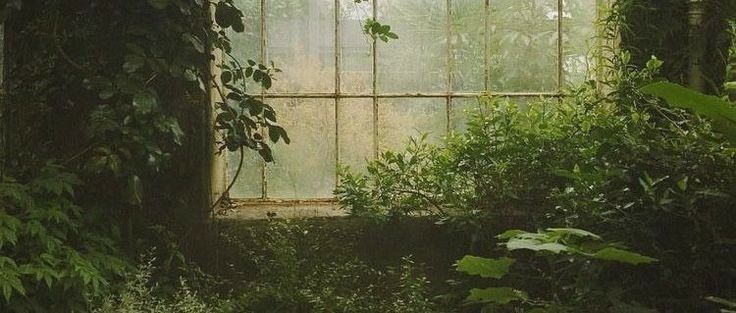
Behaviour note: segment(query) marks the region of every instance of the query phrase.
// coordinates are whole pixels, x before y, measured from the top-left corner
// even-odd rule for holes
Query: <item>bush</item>
[[[111,281],[120,277],[130,266],[120,255],[110,230],[94,223],[104,219],[95,219],[74,201],[75,190],[83,183],[76,175],[68,172],[60,165],[50,163],[36,171],[30,178],[20,180],[7,176],[0,176],[0,296],[0,312],[43,312],[59,310],[79,311],[83,309],[90,297],[99,296],[107,291]]]
[[[247,261],[243,267],[254,268],[254,273],[242,273],[233,287],[234,298],[233,303],[236,312],[343,312],[347,313],[400,312],[432,313],[440,311],[429,299],[429,283],[418,266],[409,257],[403,258],[400,265],[395,267],[374,268],[346,253],[331,253],[323,250],[332,243],[297,221],[286,221],[270,220],[266,230],[251,233],[248,237],[225,237],[231,247],[239,252],[238,258]]]
[[[412,141],[404,152],[385,152],[368,166],[367,174],[344,172],[336,194],[342,204],[355,215],[376,217],[381,220],[405,216],[428,215],[479,234],[475,238],[492,239],[489,221],[507,219],[510,215],[526,217],[526,228],[544,229],[550,226],[584,228],[614,240],[630,243],[634,249],[662,260],[656,268],[640,269],[631,274],[612,275],[625,294],[661,310],[704,311],[704,296],[726,292],[736,281],[734,240],[736,233],[731,224],[736,215],[732,209],[736,192],[736,152],[709,123],[642,93],[639,88],[652,80],[662,62],[652,59],[642,71],[628,65],[628,53],[616,56],[619,64],[606,86],[584,85],[560,100],[538,100],[523,108],[507,99],[484,97],[471,115],[467,132],[448,137],[443,146],[433,146],[420,141]]]
[[[227,300],[211,299],[206,299],[192,289],[186,279],[180,278],[178,288],[172,293],[165,292],[156,284],[152,283],[152,276],[156,270],[155,263],[155,258],[148,256],[141,262],[136,271],[130,273],[118,291],[101,299],[91,310],[94,313],[153,313],[157,312],[178,313],[205,313],[232,312]]]

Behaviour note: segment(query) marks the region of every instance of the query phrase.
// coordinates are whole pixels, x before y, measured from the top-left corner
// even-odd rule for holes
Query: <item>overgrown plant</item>
[[[3,151],[0,178],[2,185],[3,238],[9,240],[3,247],[4,298],[0,303],[4,311],[74,310],[85,294],[99,294],[113,275],[119,275],[125,266],[116,247],[123,239],[132,255],[137,235],[152,224],[163,224],[190,236],[204,225],[209,190],[196,169],[205,168],[211,152],[209,138],[215,130],[220,133],[221,147],[232,150],[254,149],[269,161],[268,141],[288,140],[285,131],[276,123],[275,112],[260,100],[245,96],[244,80],[253,79],[267,89],[271,84],[273,68],[251,63],[243,65],[227,61],[221,75],[213,77],[209,69],[213,51],[230,52],[227,31],[212,28],[210,5],[219,27],[236,31],[243,31],[242,15],[232,1],[177,1],[161,0],[139,1],[3,1],[0,7],[5,25],[7,51],[2,109]],[[207,114],[217,110],[231,113],[233,118],[218,118],[212,131]],[[211,86],[223,94],[223,101],[208,107]]]
[[[6,175],[0,183],[0,296],[0,312],[41,312],[53,307],[79,311],[91,297],[102,296],[115,279],[119,279],[129,268],[127,263],[119,257],[115,242],[110,237],[111,232],[100,225],[95,225],[95,218],[85,215],[85,209],[75,203],[75,194],[83,185],[80,179],[57,164],[50,163],[44,166],[36,177],[24,183]]]
[[[625,263],[634,265],[654,263],[655,259],[632,252],[622,245],[603,241],[600,236],[583,230],[571,228],[552,228],[534,233],[518,230],[509,230],[496,237],[505,242],[500,243],[509,253],[521,250],[531,251],[541,262],[529,262],[526,270],[531,274],[512,276],[510,271],[518,259],[506,257],[492,259],[468,255],[457,262],[457,271],[484,278],[501,279],[508,275],[516,285],[527,279],[534,279],[533,287],[539,296],[531,296],[525,291],[509,287],[501,287],[473,288],[465,300],[466,304],[483,305],[484,310],[505,312],[504,307],[510,311],[526,308],[531,312],[600,312],[609,311],[616,312],[624,311],[650,312],[643,308],[622,302],[614,291],[600,290],[596,281],[599,276],[604,275],[606,268],[602,261]]]
[[[161,287],[153,283],[152,278],[156,269],[155,265],[156,259],[148,255],[140,264],[134,272],[128,274],[122,287],[115,293],[93,302],[91,312],[96,313],[143,313],[147,312],[154,313],[162,312],[181,313],[202,313],[233,312],[227,300],[216,299],[207,299],[191,288],[189,284],[184,278],[180,278],[178,287],[172,296],[162,293]]]
[[[406,151],[384,153],[375,161],[369,162],[367,174],[345,173],[336,194],[342,205],[356,215],[376,217],[380,220],[404,216],[427,215],[471,233],[478,244],[491,241],[494,223],[515,219],[524,228],[544,229],[552,225],[588,229],[605,237],[632,244],[634,249],[658,258],[657,266],[638,269],[616,276],[617,285],[634,287],[629,294],[642,296],[634,300],[658,310],[697,311],[709,307],[702,298],[726,290],[736,279],[730,272],[736,266],[730,261],[734,256],[732,219],[736,218],[733,211],[736,165],[733,160],[736,151],[728,141],[722,140],[720,124],[696,117],[681,108],[666,105],[640,88],[654,81],[661,62],[653,57],[643,70],[633,66],[629,53],[618,53],[613,58],[617,65],[605,87],[585,85],[571,91],[569,96],[553,102],[546,100],[533,101],[522,108],[510,100],[484,97],[470,115],[467,131],[450,137],[440,146],[411,142]]]
[[[225,239],[231,246],[242,269],[252,270],[252,273],[239,273],[238,279],[247,282],[234,285],[232,303],[236,312],[328,312],[361,313],[390,312],[394,313],[413,312],[420,313],[445,312],[432,302],[429,295],[429,283],[420,266],[409,257],[404,257],[396,267],[374,267],[343,251],[346,247],[331,246],[335,239],[299,221],[283,221],[274,219],[268,221],[266,229],[235,237],[229,236]],[[333,254],[332,250],[340,251]]]

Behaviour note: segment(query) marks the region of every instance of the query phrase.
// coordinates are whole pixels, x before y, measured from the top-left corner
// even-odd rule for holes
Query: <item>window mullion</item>
[[[266,13],[267,8],[266,5],[266,0],[261,0],[260,21],[260,33],[261,37],[260,50],[260,58],[261,64],[265,64],[267,56],[267,46]],[[264,160],[260,160],[261,174],[262,199],[268,199],[268,191],[266,169],[266,163]],[[265,103],[266,95],[266,90],[261,86],[261,101]],[[263,127],[260,131],[263,132]]]
[[[563,13],[563,0],[558,0],[557,5],[557,60],[558,64],[557,69],[557,92],[562,93],[563,88],[564,84],[563,67]]]
[[[378,136],[379,138],[378,129],[378,119],[379,109],[378,105],[377,82],[377,41],[375,37],[372,40],[372,83],[373,117],[373,130],[374,158],[378,158],[379,151]],[[372,4],[372,16],[373,20],[377,20],[379,0],[374,0]]]
[[[339,184],[339,176],[338,169],[340,161],[340,113],[341,75],[341,43],[340,18],[342,9],[341,4],[341,0],[334,0],[334,40],[335,72],[335,90],[334,107],[335,129],[335,180],[336,188]]]

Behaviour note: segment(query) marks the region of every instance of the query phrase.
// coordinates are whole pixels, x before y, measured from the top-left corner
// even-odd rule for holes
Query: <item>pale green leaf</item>
[[[564,251],[568,251],[568,247],[559,243],[551,242],[542,242],[538,240],[530,239],[525,239],[511,238],[506,244],[507,250],[516,250],[525,249],[535,251],[548,251],[557,254]]]
[[[471,275],[475,275],[487,278],[494,278],[499,279],[506,275],[509,271],[510,267],[515,261],[514,259],[505,257],[497,259],[491,259],[467,255],[457,262],[457,270]]]

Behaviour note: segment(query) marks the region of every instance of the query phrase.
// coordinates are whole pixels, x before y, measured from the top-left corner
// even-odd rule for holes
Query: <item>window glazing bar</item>
[[[341,98],[424,98],[445,98],[449,97],[458,98],[470,98],[482,96],[513,97],[533,97],[537,96],[546,97],[562,97],[566,95],[556,92],[490,92],[492,93],[482,92],[475,93],[469,92],[459,92],[457,93],[396,93],[374,94],[348,93],[343,94],[327,93],[290,93],[268,94],[263,95],[266,99],[293,98],[324,98],[328,99]]]

